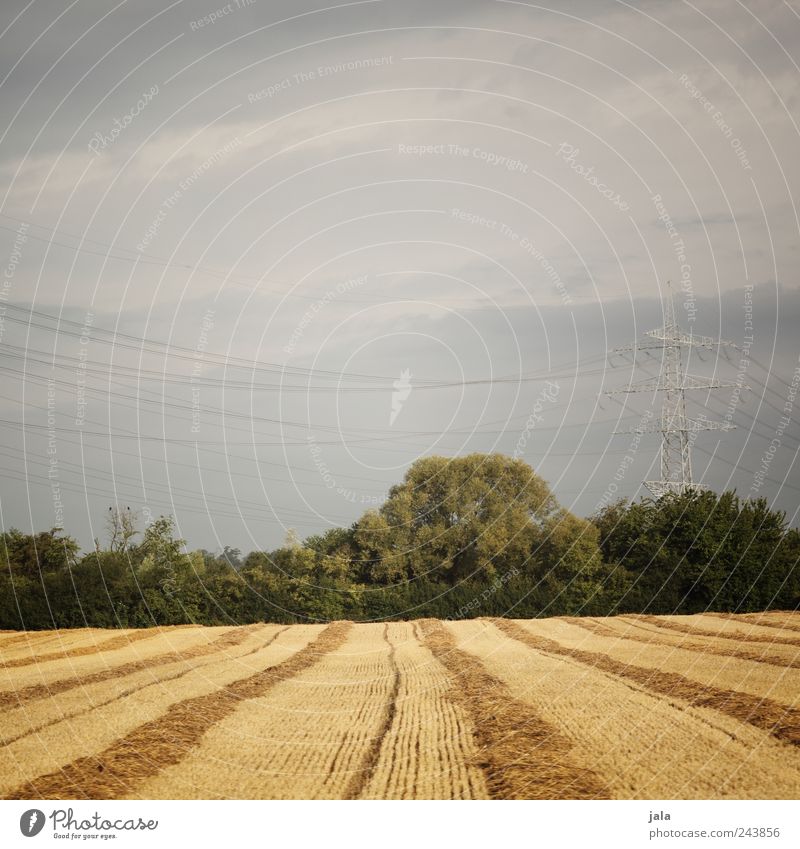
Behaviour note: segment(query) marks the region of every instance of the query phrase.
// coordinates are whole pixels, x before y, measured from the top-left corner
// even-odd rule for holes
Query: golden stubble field
[[[518,620],[485,619],[460,622],[424,620],[375,624],[196,626],[124,631],[0,632],[0,797],[15,799],[145,798],[331,799],[541,798],[798,798],[800,790],[800,614],[775,612],[765,614]]]

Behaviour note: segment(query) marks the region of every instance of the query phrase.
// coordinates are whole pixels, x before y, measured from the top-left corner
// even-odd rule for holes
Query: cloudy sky
[[[615,434],[660,413],[659,393],[606,397],[602,391],[657,376],[661,361],[651,353],[605,355],[661,325],[668,280],[679,322],[687,333],[721,337],[739,346],[683,352],[687,371],[723,384],[713,391],[689,392],[689,413],[736,424],[736,431],[698,434],[693,453],[695,480],[767,498],[797,520],[798,496],[798,248],[800,3],[773,0],[678,2],[557,2],[369,0],[331,5],[270,0],[147,2],[4,2],[0,11],[0,79],[4,106],[0,147],[1,526],[40,530],[60,523],[85,546],[101,537],[110,504],[174,517],[191,547],[274,547],[292,527],[304,535],[355,520],[421,455],[495,451],[521,455],[550,482],[561,501],[584,516],[612,497],[642,495],[642,481],[659,477],[658,435]]]

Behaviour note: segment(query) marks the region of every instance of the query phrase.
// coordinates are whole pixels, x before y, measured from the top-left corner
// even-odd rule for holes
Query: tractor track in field
[[[689,635],[679,643],[670,642],[663,636],[651,630],[646,629],[642,632],[620,631],[594,619],[571,617],[565,617],[564,621],[604,637],[631,640],[649,645],[691,651],[705,655],[709,654],[724,657],[733,658],[790,669],[800,668],[800,645],[796,657],[789,659],[760,654],[758,652],[741,649],[722,647],[689,639]]]
[[[76,688],[103,682],[172,662],[195,659],[241,644],[259,625],[247,625],[232,630],[221,635],[208,643],[180,650],[168,651],[152,657],[128,662],[95,672],[76,677],[59,679],[51,683],[36,684],[14,690],[0,691],[0,708],[27,703],[35,699],[51,696]]]
[[[34,665],[53,660],[64,660],[76,657],[83,657],[99,653],[128,647],[132,643],[156,637],[162,633],[162,629],[142,629],[141,631],[115,636],[91,645],[56,651],[28,658],[19,658],[4,660],[0,660],[2,667],[8,669]]]
[[[55,772],[35,778],[12,791],[6,799],[55,799],[59,798],[114,799],[130,794],[140,782],[183,759],[187,753],[211,727],[232,713],[242,701],[262,696],[275,685],[296,675],[317,662],[322,657],[343,644],[352,623],[338,622],[330,625],[313,641],[287,659],[258,673],[236,681],[212,693],[173,704],[161,717],[138,727],[97,754],[77,759]]]
[[[747,693],[720,688],[693,681],[679,674],[638,666],[619,661],[602,652],[568,648],[554,640],[536,635],[510,620],[492,619],[493,623],[508,635],[534,649],[551,655],[571,657],[591,667],[637,683],[654,692],[687,702],[692,705],[714,709],[767,732],[776,738],[800,747],[800,709],[785,705],[768,698],[760,698]]]
[[[490,793],[495,799],[598,799],[609,798],[608,790],[599,775],[575,762],[570,755],[572,744],[553,726],[542,719],[532,706],[513,697],[504,683],[487,670],[480,660],[459,648],[453,635],[437,620],[423,620],[420,624],[425,644],[451,675],[453,684],[447,696],[463,706],[472,721],[479,750],[480,766],[484,772]]]
[[[51,720],[29,727],[26,731],[2,740],[2,745],[9,745],[31,734],[40,732],[49,727],[63,721],[81,716],[152,686],[157,686],[178,680],[205,666],[213,664],[222,659],[212,657],[204,663],[195,665],[161,677],[135,685],[122,690],[106,700],[94,702],[83,709],[76,710],[71,713],[55,716]],[[242,634],[239,629],[228,635],[224,635],[206,646],[196,648],[209,648],[215,643],[217,644],[213,653],[218,653],[241,643],[249,634]],[[235,659],[239,660],[262,651],[291,626],[284,626],[263,643]],[[190,660],[210,654],[212,652],[205,652],[189,655],[189,650],[182,658],[175,658],[175,660]],[[246,626],[243,631],[251,632],[252,626]],[[232,638],[219,645],[225,636]]]
[[[641,622],[674,632],[699,637],[720,638],[740,642],[753,642],[778,645],[786,645],[794,647],[800,651],[800,638],[794,639],[762,634],[753,634],[745,632],[723,631],[715,631],[710,629],[693,626],[680,622],[673,622],[660,617],[641,614],[642,615],[626,615],[623,620],[635,623]]]
[[[782,630],[800,632],[800,625],[792,622],[772,617],[766,617],[761,614],[709,613],[707,615],[727,620],[740,621],[744,623]]]
[[[396,659],[396,648],[389,639],[388,633],[389,627],[387,622],[384,626],[383,637],[389,648],[389,660],[392,671],[393,680],[382,723],[379,731],[375,734],[365,755],[361,766],[357,772],[353,774],[342,796],[343,799],[354,800],[359,799],[374,773],[379,761],[382,748],[395,719],[397,711],[397,703],[400,687],[400,672]]]
[[[800,707],[796,655],[800,616],[784,613],[751,636],[752,616],[610,617],[453,621],[419,619],[405,622],[274,625],[264,623],[187,631],[185,626],[143,630],[140,643],[117,630],[89,629],[30,634],[0,633],[0,653],[25,662],[5,671],[0,696],[0,797],[10,799],[620,799],[635,798],[796,799],[800,793]]]

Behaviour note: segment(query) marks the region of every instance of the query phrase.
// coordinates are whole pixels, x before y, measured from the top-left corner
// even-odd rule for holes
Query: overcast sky
[[[797,408],[800,300],[798,277],[800,6],[795,2],[524,2],[381,0],[324,5],[307,2],[5,2],[0,9],[0,78],[4,106],[0,147],[0,298],[1,526],[40,530],[60,523],[85,546],[105,534],[104,519],[112,503],[150,515],[173,514],[190,547],[274,548],[292,526],[303,536],[352,521],[383,498],[417,456],[485,451],[517,452],[550,482],[561,502],[585,516],[610,497],[643,495],[642,480],[659,477],[657,436],[614,435],[661,411],[658,393],[606,398],[601,391],[658,375],[659,361],[645,354],[604,356],[663,323],[662,302],[670,280],[677,317],[685,331],[729,339],[752,356],[732,347],[690,354],[687,371],[733,385],[690,396],[689,412],[737,424],[736,431],[699,434],[693,452],[695,480],[775,502],[796,523],[799,489]]]

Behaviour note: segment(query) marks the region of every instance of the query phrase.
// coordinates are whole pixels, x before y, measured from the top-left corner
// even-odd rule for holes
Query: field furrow
[[[360,798],[366,785],[372,777],[375,771],[385,739],[394,722],[396,715],[400,683],[400,673],[397,661],[395,644],[389,637],[389,623],[383,625],[383,638],[388,648],[388,657],[391,680],[390,690],[387,696],[383,710],[383,718],[380,726],[374,734],[366,751],[363,755],[360,768],[352,774],[348,783],[342,794],[342,798],[351,800]]]
[[[542,636],[523,623],[499,619],[493,621],[502,631],[530,646],[556,656],[570,657],[594,668],[640,684],[652,691],[697,706],[708,707],[764,730],[777,738],[797,746],[800,742],[800,710],[766,697],[755,696],[745,692],[725,689],[701,683],[674,672],[665,672],[651,666],[637,665],[620,660],[596,648],[599,639],[607,649],[609,641],[604,638],[594,638],[581,643],[595,645],[594,649],[569,647],[551,638]],[[538,620],[535,625],[541,625],[546,620]],[[654,647],[648,647],[647,652],[655,652]]]
[[[800,637],[782,636],[774,631],[736,621],[716,619],[702,615],[698,616],[673,617],[642,615],[628,615],[623,617],[614,617],[612,621],[626,621],[645,624],[675,632],[703,638],[719,638],[731,641],[769,644],[773,646],[791,646],[800,651]]]
[[[765,664],[733,657],[702,654],[675,646],[642,643],[624,636],[597,635],[562,618],[524,621],[522,626],[536,635],[555,641],[564,648],[601,653],[618,662],[653,669],[665,673],[674,673],[698,685],[737,692],[791,706],[796,704],[800,695],[800,670],[773,667]]]
[[[95,631],[88,645],[82,645],[83,639],[74,641],[69,637],[65,636],[60,639],[58,649],[44,654],[37,653],[34,647],[29,647],[26,655],[21,657],[6,657],[4,652],[2,658],[2,665],[8,669],[56,660],[61,660],[111,651],[115,649],[123,649],[135,642],[146,639],[150,639],[162,633],[161,629],[140,629],[142,630],[129,631],[110,637],[104,632],[99,630]],[[105,635],[100,640],[99,635]],[[73,644],[78,641],[78,645]]]
[[[479,750],[479,760],[484,772],[490,797],[500,799],[514,799],[607,798],[610,794],[601,777],[593,770],[580,763],[572,756],[572,743],[528,704],[515,699],[505,685],[488,671],[478,659],[459,648],[453,632],[438,621],[426,620],[421,625],[425,644],[450,673],[452,686],[446,695],[464,708],[474,728]]]
[[[461,649],[480,659],[508,688],[513,697],[525,702],[572,742],[574,761],[602,776],[613,798],[794,798],[800,790],[800,751],[757,729],[709,709],[687,705],[638,684],[562,654],[552,655],[513,637],[492,623],[481,620],[449,624]]]
[[[728,620],[733,620],[770,628],[774,628],[786,631],[800,632],[800,625],[796,618],[796,613],[770,612],[765,613],[748,613],[744,614],[724,613],[709,613],[707,615]]]
[[[798,798],[800,790],[800,616],[780,611],[771,614],[562,618],[523,620],[492,619],[313,625],[180,626],[136,631],[81,629],[73,632],[0,633],[0,797],[70,799],[383,799]]]
[[[91,792],[82,793],[81,775],[77,775],[65,784],[58,784],[59,777],[71,775],[65,771],[70,764],[81,763],[86,769],[92,761],[96,773],[103,773],[105,767],[102,755],[107,751],[113,751],[115,744],[127,739],[143,726],[152,727],[173,708],[206,696],[214,697],[239,681],[246,681],[292,659],[319,636],[324,626],[296,626],[283,630],[278,626],[269,626],[274,629],[269,644],[253,655],[234,659],[222,658],[216,663],[194,671],[182,678],[180,688],[153,684],[84,715],[53,724],[37,734],[29,735],[7,746],[0,747],[0,796],[5,797],[21,784],[25,786],[25,792],[33,793],[36,776],[49,776],[46,789],[43,781],[40,796],[45,797],[49,791],[73,799]],[[144,751],[141,755],[145,760],[150,756]]]
[[[109,632],[96,629],[86,628],[56,631],[38,631],[6,632],[0,640],[0,652],[8,658],[34,654],[41,652],[44,646],[51,648],[64,644],[73,646],[97,641],[99,635],[106,637]],[[136,629],[125,629],[117,633],[133,633]]]
[[[374,770],[376,746],[379,750],[393,709],[397,672],[392,657],[393,643],[387,639],[385,624],[355,626],[346,641],[320,661],[262,696],[241,705],[233,714],[213,729],[189,759],[151,778],[139,788],[139,795],[148,798],[166,793],[177,798],[343,798],[357,794]]]
[[[647,622],[615,619],[600,620],[587,617],[585,618],[568,618],[564,620],[599,635],[633,640],[648,645],[673,647],[702,654],[736,658],[791,669],[800,668],[800,646],[789,648],[779,646],[775,649],[762,645],[747,647],[741,641],[735,646],[728,641],[713,638],[695,639],[691,633],[664,630]]]
[[[50,682],[30,685],[16,689],[0,691],[0,707],[28,705],[32,701],[40,698],[51,697],[75,688],[83,688],[115,678],[120,678],[137,672],[173,662],[185,662],[212,654],[238,645],[259,626],[250,625],[225,630],[219,635],[207,642],[203,641],[214,634],[204,633],[199,634],[200,642],[181,649],[175,648],[155,654],[80,675],[57,679]],[[163,646],[153,646],[153,648],[163,648]]]
[[[118,798],[135,792],[139,784],[167,767],[182,761],[210,728],[233,712],[243,700],[256,698],[280,682],[297,674],[316,662],[323,654],[336,649],[344,640],[350,625],[346,623],[337,623],[329,626],[314,640],[289,658],[243,679],[236,680],[206,695],[184,700],[170,706],[164,715],[140,726],[96,755],[77,759],[57,772],[39,777],[12,792],[9,798],[51,798],[75,794],[75,788],[81,788],[81,798]]]
[[[390,623],[388,635],[394,646],[399,679],[392,720],[383,739],[376,765],[359,797],[368,799],[488,799],[488,790],[483,773],[479,767],[473,727],[462,707],[445,696],[450,686],[450,678],[444,667],[421,642],[413,623]]]
[[[62,657],[11,669],[0,667],[0,693],[12,693],[28,687],[54,684],[60,681],[77,678],[98,672],[102,669],[110,670],[132,661],[146,659],[170,652],[182,653],[195,646],[205,645],[228,631],[227,627],[204,628],[191,626],[174,629],[147,629],[140,632],[148,635],[150,639],[141,639],[124,646],[101,652],[70,657]]]
[[[234,663],[240,658],[245,658],[266,647],[286,626],[247,626],[240,629],[232,629],[208,644],[187,650],[183,657],[170,654],[171,662],[144,665],[137,671],[123,675],[107,674],[114,670],[104,670],[98,674],[99,681],[82,680],[80,684],[53,696],[39,701],[29,700],[15,709],[8,709],[4,714],[0,743],[10,744],[29,734],[38,733],[49,726],[96,710],[148,687],[164,685],[209,666],[227,662]]]

